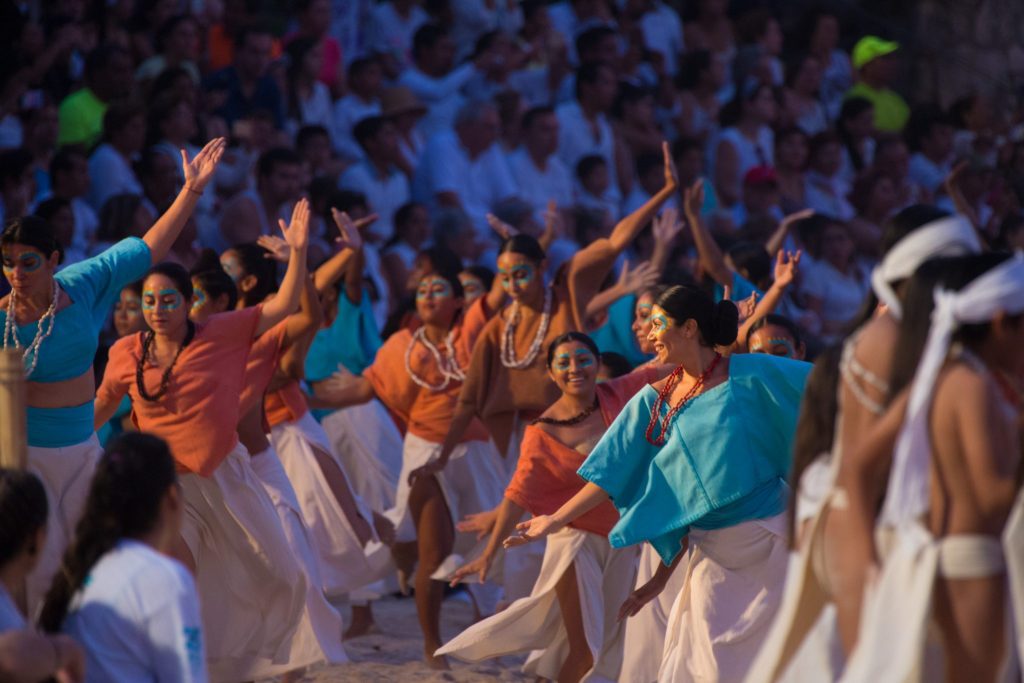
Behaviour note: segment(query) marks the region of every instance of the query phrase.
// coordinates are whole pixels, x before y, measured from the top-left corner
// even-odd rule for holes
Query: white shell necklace
[[[29,364],[25,371],[26,380],[32,375],[38,363],[41,344],[52,333],[55,321],[55,314],[59,298],[60,290],[55,280],[53,283],[53,297],[50,305],[38,321],[36,334],[32,341],[25,349],[23,355],[23,361]],[[3,349],[11,348],[22,349],[21,345],[17,335],[17,325],[15,321],[16,292],[12,289],[9,296],[4,327],[3,342]]]
[[[454,331],[449,331],[444,341],[445,351],[444,355],[425,335],[425,327],[420,327],[414,333],[405,354],[405,368],[409,376],[417,385],[433,392],[439,392],[448,387],[452,381],[460,382],[465,380],[465,374],[459,365],[456,359],[452,341]],[[417,375],[412,369],[411,360],[412,353],[417,341],[423,344],[433,356],[443,379],[440,385],[433,385]]]
[[[545,291],[545,296],[541,322],[532,342],[525,356],[521,359],[516,358],[515,341],[515,334],[519,321],[519,304],[518,300],[513,301],[504,329],[501,344],[501,362],[504,367],[514,369],[523,369],[531,366],[539,353],[549,327],[552,296],[552,291],[549,286]]]

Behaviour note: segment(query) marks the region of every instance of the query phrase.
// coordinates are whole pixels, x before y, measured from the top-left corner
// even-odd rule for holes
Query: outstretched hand
[[[802,251],[788,252],[784,250],[780,250],[777,255],[774,270],[774,280],[777,285],[781,287],[787,287],[794,281],[798,272],[798,268],[802,253]]]
[[[631,269],[628,259],[623,265],[622,271],[618,283],[621,291],[630,294],[637,294],[653,287],[658,283],[660,276],[659,270],[648,261],[642,262]]]
[[[334,240],[342,249],[358,250],[363,247],[364,241],[360,231],[378,218],[378,214],[373,213],[356,220],[351,219],[347,213],[331,208],[332,217],[339,230],[340,236]]]
[[[492,213],[486,213],[486,219],[491,229],[500,236],[502,240],[506,240],[518,234],[519,230],[502,220]]]
[[[670,244],[681,231],[683,227],[683,223],[679,218],[679,210],[673,207],[667,207],[662,210],[661,214],[655,217],[652,222],[652,229],[655,242],[662,244]]]
[[[456,524],[456,528],[459,532],[468,533],[476,533],[477,540],[480,540],[491,533],[497,519],[498,509],[493,509],[473,514],[469,514],[461,521]]]
[[[283,238],[276,235],[262,235],[257,238],[257,244],[268,252],[264,257],[270,259],[280,262],[285,263],[289,260],[291,248]]]
[[[688,219],[692,220],[700,216],[701,210],[704,204],[705,198],[704,182],[702,178],[698,178],[690,187],[686,188],[684,195],[684,211]]]
[[[450,582],[450,586],[454,587],[467,577],[476,574],[480,584],[485,582],[490,569],[492,560],[484,554],[460,567],[455,571]]]
[[[645,605],[657,597],[664,590],[664,584],[654,578],[632,592],[626,600],[624,601],[619,610],[617,620],[621,621],[629,617],[635,616]]]
[[[542,515],[518,524],[516,528],[516,534],[508,537],[502,542],[505,548],[517,547],[543,538],[562,529],[565,525],[557,520],[552,516]]]
[[[667,141],[662,141],[663,160],[665,181],[665,186],[673,191],[678,188],[678,172],[672,155],[670,146]]]
[[[295,204],[289,225],[279,218],[279,226],[282,232],[284,240],[291,249],[298,252],[304,252],[308,245],[310,214],[309,200],[302,198]]]
[[[199,193],[203,192],[207,184],[212,177],[221,158],[226,148],[226,139],[222,137],[210,141],[193,159],[189,160],[187,150],[181,149],[182,164],[185,182],[185,187]]]

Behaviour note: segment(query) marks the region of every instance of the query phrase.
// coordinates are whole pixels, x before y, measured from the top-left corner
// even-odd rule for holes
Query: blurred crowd
[[[686,3],[655,0],[301,0],[284,4],[217,0],[4,2],[0,74],[0,216],[39,215],[58,227],[68,265],[131,235],[141,235],[171,202],[182,184],[180,149],[194,155],[205,140],[225,135],[231,146],[171,258],[191,269],[206,248],[217,252],[274,233],[300,197],[309,197],[314,213],[312,265],[330,256],[335,245],[331,209],[377,218],[365,229],[367,286],[378,324],[383,329],[411,290],[417,253],[429,246],[449,247],[468,265],[493,268],[496,246],[509,229],[539,236],[547,231],[550,272],[647,200],[663,183],[661,142],[669,141],[681,188],[702,184],[684,208],[682,195],[668,205],[688,227],[678,233],[662,279],[671,283],[714,280],[736,301],[769,289],[776,252],[802,252],[796,279],[779,308],[814,343],[837,339],[866,296],[885,220],[908,204],[929,203],[965,214],[993,246],[1024,246],[1020,194],[1024,189],[1024,139],[1017,114],[976,93],[951,93],[952,107],[908,101],[899,91],[908,56],[898,43],[876,35],[855,35],[828,9],[812,10],[785,29],[766,3],[695,0]],[[655,240],[647,229],[627,255],[633,265],[650,259]]]

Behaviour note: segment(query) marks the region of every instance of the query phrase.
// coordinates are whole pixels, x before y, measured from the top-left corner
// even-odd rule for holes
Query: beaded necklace
[[[185,347],[192,341],[195,333],[195,325],[188,320],[186,335],[170,364],[163,372],[158,390],[155,394],[149,394],[145,387],[144,376],[144,368],[146,359],[149,355],[155,335],[153,331],[139,333],[143,336],[142,343],[142,352],[136,368],[136,384],[140,395],[145,401],[155,402],[161,399],[167,392],[171,373]]]
[[[23,353],[23,362],[31,360],[29,365],[25,372],[26,379],[32,375],[38,363],[41,344],[52,333],[55,322],[55,316],[60,290],[57,281],[53,280],[53,297],[50,305],[38,321],[37,330],[32,342],[26,347]],[[9,296],[4,327],[3,348],[9,348],[21,349],[21,345],[17,335],[17,328],[15,316],[16,292],[12,289]]]
[[[447,388],[452,381],[465,381],[465,374],[459,365],[456,359],[452,341],[453,331],[449,332],[444,340],[445,354],[440,351],[426,336],[424,327],[420,327],[414,333],[405,354],[405,368],[410,378],[419,386],[433,392],[438,392]],[[414,372],[411,365],[411,356],[417,340],[423,344],[432,355],[443,378],[442,384],[432,385]]]
[[[501,342],[501,362],[504,367],[512,369],[523,369],[531,366],[540,351],[550,323],[550,313],[552,297],[552,288],[546,288],[541,323],[525,356],[521,359],[516,358],[515,341],[515,334],[519,321],[519,304],[518,300],[512,302]]]
[[[599,401],[596,394],[592,405],[577,415],[564,419],[559,419],[547,417],[538,417],[529,424],[533,425],[541,423],[556,426],[572,426],[583,422],[599,408]]]
[[[700,391],[722,358],[721,354],[716,353],[710,365],[697,379],[694,384],[676,405],[672,407],[661,422],[658,436],[653,436],[654,429],[658,424],[662,406],[667,402],[671,394],[683,372],[682,366],[678,366],[668,377],[664,386],[659,393],[652,407],[651,417],[644,436],[651,445],[660,446],[664,445],[667,432],[672,420],[682,407]]]

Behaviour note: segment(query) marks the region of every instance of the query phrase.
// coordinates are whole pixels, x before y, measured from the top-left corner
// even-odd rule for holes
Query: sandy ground
[[[525,657],[507,657],[474,665],[451,661],[452,670],[445,672],[431,670],[422,663],[422,643],[413,600],[409,598],[402,599],[386,598],[374,603],[374,611],[380,633],[345,642],[352,663],[330,667],[318,667],[308,672],[301,680],[305,683],[333,683],[350,682],[371,683],[390,681],[406,683],[450,682],[465,683],[480,681],[524,681],[533,680],[520,672],[520,667]],[[442,634],[445,640],[449,640],[472,622],[472,610],[468,601],[459,593],[445,600],[442,615]],[[349,613],[347,606],[340,606],[343,616],[347,620]]]

